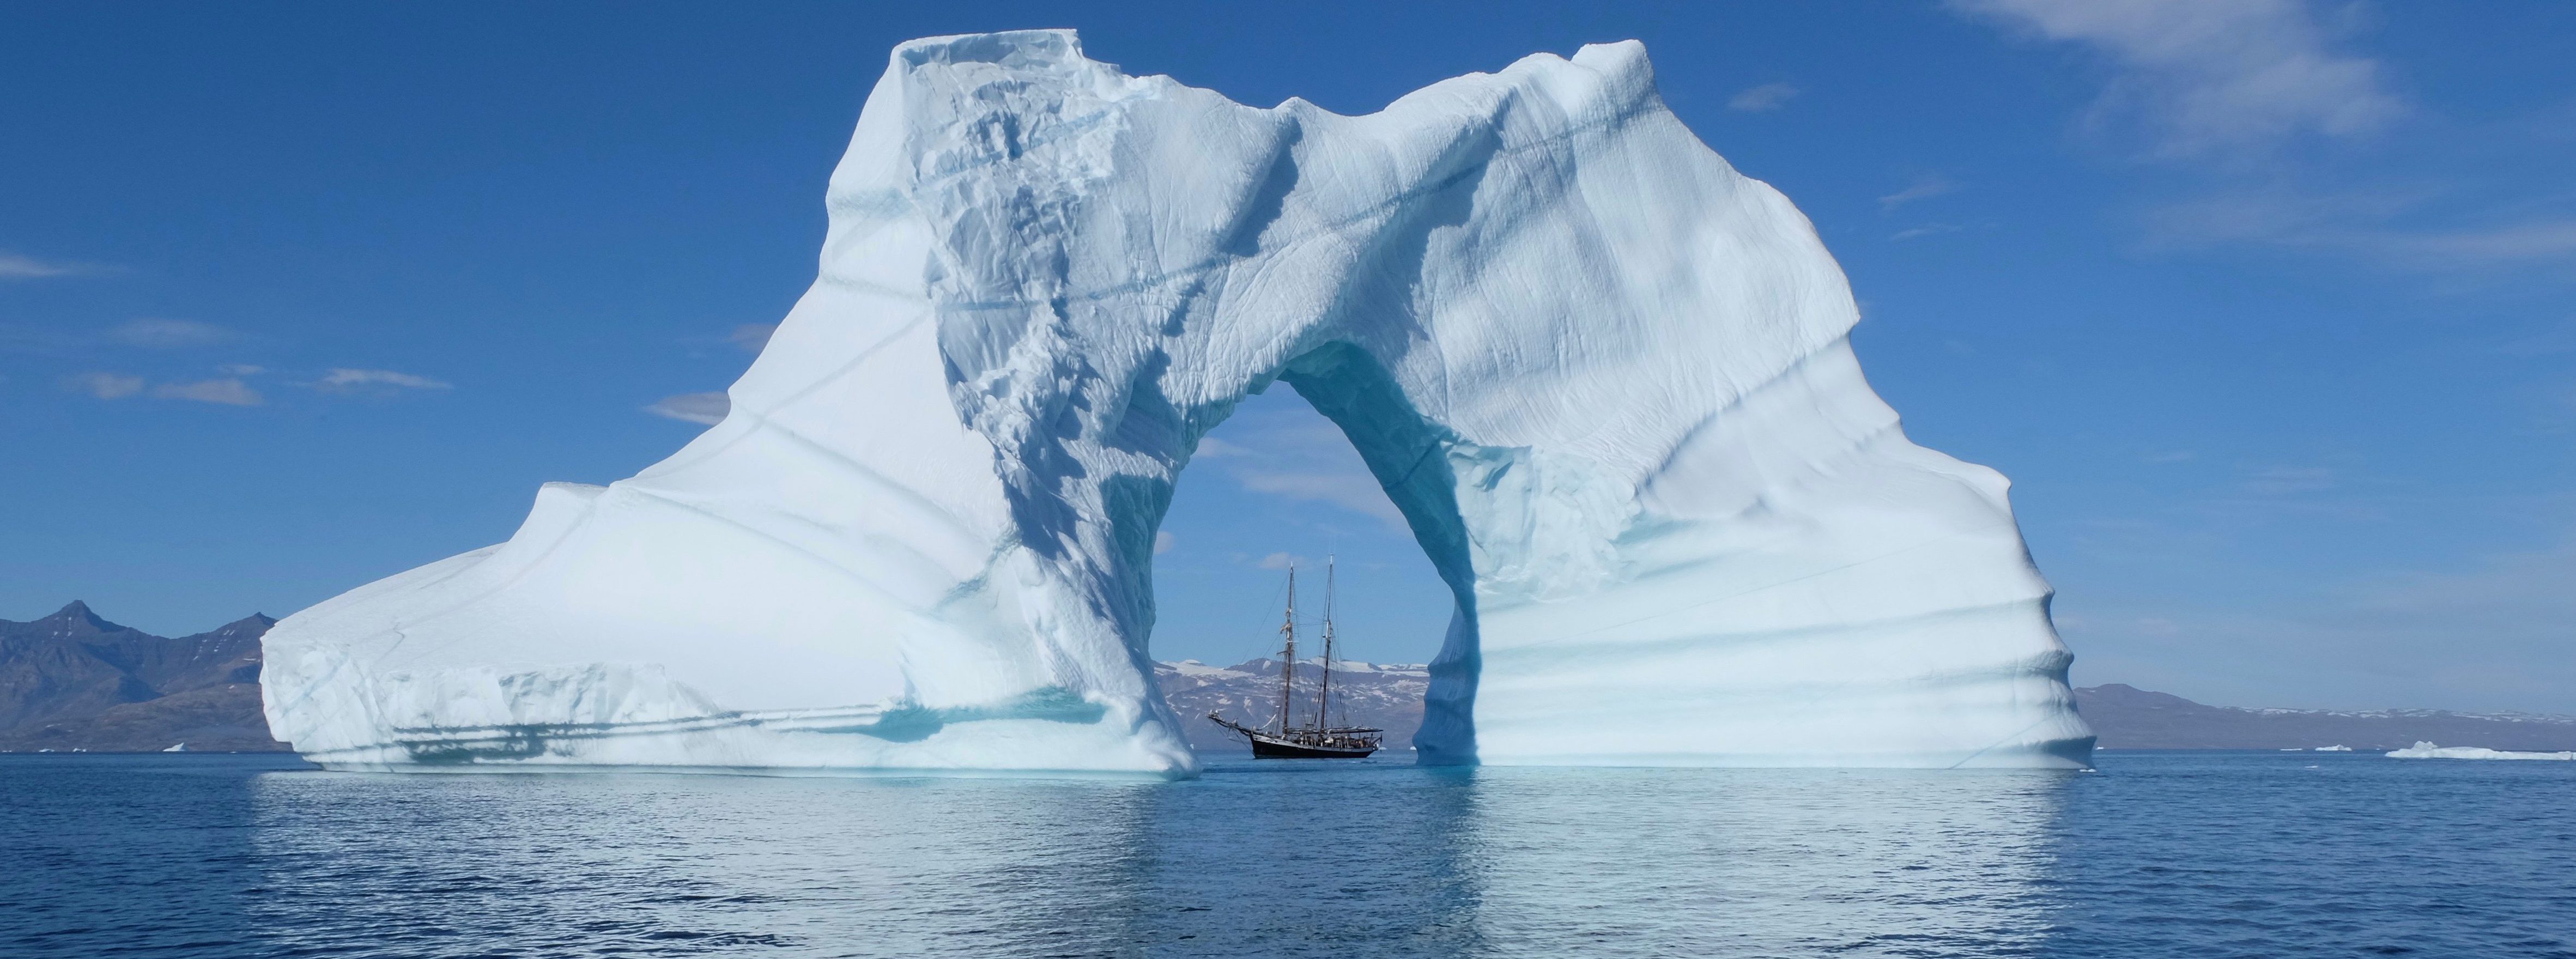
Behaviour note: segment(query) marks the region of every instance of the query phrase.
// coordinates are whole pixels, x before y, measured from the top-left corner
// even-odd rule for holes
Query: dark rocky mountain
[[[2396,750],[2423,740],[2451,746],[2480,746],[2500,750],[2555,751],[2576,749],[2576,717],[2523,714],[2471,714],[2432,710],[2339,711],[2237,708],[2204,705],[2180,697],[2117,684],[2076,689],[2079,712],[2099,732],[2099,747],[2118,749],[2291,749],[2341,745],[2357,750]]]
[[[158,751],[180,744],[199,751],[279,751],[287,748],[270,737],[260,708],[260,638],[275,621],[257,614],[211,631],[178,638],[160,637],[107,621],[78,601],[49,616],[29,622],[0,621],[0,751]]]
[[[1249,751],[1243,740],[1204,718],[1212,712],[1252,727],[1277,723],[1279,711],[1279,661],[1262,658],[1228,667],[1212,667],[1193,660],[1157,663],[1157,679],[1168,701],[1183,719],[1183,729],[1192,746],[1202,751]],[[1386,751],[1399,754],[1407,752],[1422,718],[1428,676],[1426,666],[1337,662],[1332,674],[1335,706],[1331,724],[1384,728]],[[1319,659],[1300,662],[1296,717],[1301,723],[1312,717]]]

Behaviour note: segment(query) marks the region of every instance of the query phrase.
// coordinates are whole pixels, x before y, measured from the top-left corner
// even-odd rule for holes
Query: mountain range
[[[261,663],[260,638],[276,620],[258,613],[204,633],[168,639],[107,621],[77,600],[49,616],[26,622],[0,620],[0,751],[159,751],[184,743],[188,750],[275,751],[287,748],[271,738],[261,711],[258,682]]]
[[[1254,728],[1275,725],[1280,715],[1279,660],[1260,658],[1221,668],[1190,660],[1157,663],[1156,677],[1165,697],[1182,719],[1183,732],[1193,748],[1202,751],[1249,751],[1244,740],[1205,718],[1212,713]],[[1375,727],[1385,730],[1384,742],[1389,752],[1405,753],[1421,723],[1429,676],[1425,665],[1384,665],[1338,660],[1331,675],[1335,703],[1330,725]],[[1298,696],[1290,702],[1295,723],[1311,722],[1320,658],[1300,661]]]
[[[2079,712],[2098,732],[2098,747],[2114,749],[2288,749],[2341,745],[2357,750],[2401,749],[2420,741],[2506,750],[2553,751],[2576,749],[2576,717],[2519,713],[2478,714],[2435,710],[2331,711],[2208,706],[2173,695],[2137,689],[2121,683],[2076,689]]]
[[[276,620],[257,614],[199,634],[166,639],[108,621],[77,601],[52,614],[29,622],[0,621],[0,752],[158,752],[183,743],[189,751],[282,751],[288,747],[270,737],[260,706],[261,637]],[[2357,750],[2395,750],[2420,741],[2508,750],[2549,751],[2576,749],[2576,717],[2512,713],[2480,714],[2432,710],[2333,711],[2220,707],[2116,683],[2075,689],[2078,708],[2106,749],[2283,749],[2345,746]],[[1276,723],[1280,708],[1277,659],[1258,658],[1225,667],[1190,660],[1157,663],[1156,678],[1194,748],[1215,752],[1245,750],[1242,740],[1204,718],[1211,712],[1255,728]],[[1421,721],[1427,666],[1336,662],[1333,724],[1382,727],[1389,752],[1402,754]],[[1318,660],[1300,662],[1298,695],[1291,704],[1298,723],[1312,718]]]

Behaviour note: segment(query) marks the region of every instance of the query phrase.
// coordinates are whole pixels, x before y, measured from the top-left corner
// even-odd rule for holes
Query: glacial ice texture
[[[1433,763],[1688,765],[2073,766],[2087,763],[2092,736],[2074,712],[2044,582],[2026,555],[1997,473],[1913,445],[1864,380],[1846,339],[1857,315],[1846,281],[1804,217],[1778,192],[1733,170],[1666,110],[1640,44],[1601,45],[1437,83],[1368,116],[1342,117],[1296,99],[1266,110],[1084,58],[1070,31],[923,39],[897,48],[831,181],[819,276],[730,395],[730,414],[666,461],[608,487],[548,484],[511,540],[370,584],[289,618],[267,635],[267,711],[277,735],[325,766],[424,770],[598,764],[700,769],[1096,770],[1187,776],[1197,763],[1149,677],[1154,533],[1196,443],[1244,397],[1283,381],[1341,427],[1399,508],[1452,593],[1454,619],[1436,661],[1419,755]]]

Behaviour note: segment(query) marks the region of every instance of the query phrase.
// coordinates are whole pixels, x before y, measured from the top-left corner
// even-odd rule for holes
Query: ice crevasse
[[[1779,192],[1730,168],[1663,106],[1639,43],[1600,45],[1436,83],[1367,116],[1340,116],[1295,99],[1268,110],[1084,58],[1071,31],[1034,31],[918,40],[896,48],[828,188],[829,227],[816,280],[730,394],[730,415],[666,460],[608,487],[549,483],[510,540],[372,583],[292,616],[266,635],[265,709],[276,735],[333,769],[463,770],[594,765],[683,769],[1095,771],[1188,776],[1198,763],[1149,677],[1154,533],[1196,443],[1244,397],[1284,382],[1342,428],[1408,522],[1455,601],[1416,746],[1430,763],[1677,765],[2084,766],[2093,738],[2075,712],[2044,581],[2028,558],[1997,473],[1913,445],[1863,378],[1846,338],[1858,315],[1845,279],[1807,221]]]

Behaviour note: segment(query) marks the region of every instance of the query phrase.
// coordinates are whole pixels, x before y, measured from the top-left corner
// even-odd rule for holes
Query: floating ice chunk
[[[2410,758],[2516,760],[2576,760],[2576,751],[2544,752],[2520,751],[2503,751],[2480,747],[2442,747],[2427,741],[2418,741],[2412,747],[2389,751],[2386,756],[2393,758]]]
[[[2093,743],[2065,681],[2068,660],[1996,473],[1913,445],[1864,379],[1847,338],[1858,314],[1842,272],[1786,197],[1730,168],[1665,107],[1640,44],[1599,45],[1434,84],[1368,116],[1339,116],[1297,99],[1266,110],[1084,58],[1071,31],[1033,31],[920,40],[897,47],[830,182],[820,275],[735,385],[720,421],[669,459],[607,487],[549,483],[512,539],[366,586],[292,616],[267,634],[266,708],[275,733],[326,767],[415,769],[597,764],[698,768],[1111,770],[1187,776],[1197,764],[1149,675],[1155,528],[1197,443],[1246,396],[1286,382],[1349,436],[1449,586],[1454,609],[1416,744],[1425,762],[1691,765],[2085,766]]]

